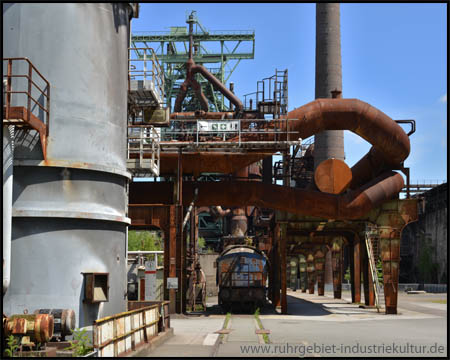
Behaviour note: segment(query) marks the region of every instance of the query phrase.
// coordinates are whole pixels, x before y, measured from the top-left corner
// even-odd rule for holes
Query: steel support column
[[[275,308],[281,306],[280,299],[280,258],[279,254],[280,240],[280,226],[281,225],[277,224],[274,231],[274,245],[272,251],[272,261],[273,259],[272,265],[273,271],[272,302]]]
[[[353,302],[358,303],[362,302],[361,301],[361,270],[360,245],[360,241],[359,237],[355,235],[354,239],[353,252],[353,267],[354,271],[353,272],[354,274],[353,279],[354,293],[354,298]]]
[[[314,258],[313,254],[308,254],[306,261],[307,263],[308,286],[309,294],[314,294],[315,277],[315,273]]]
[[[183,311],[184,303],[183,298],[186,292],[185,289],[185,266],[184,255],[185,251],[182,222],[183,224],[183,205],[182,192],[183,194],[182,185],[182,173],[183,175],[181,156],[181,149],[180,147],[178,154],[177,176],[174,188],[176,189],[176,205],[175,210],[176,214],[175,217],[176,225],[175,223],[176,231],[176,276],[178,279],[178,287],[176,299],[176,313],[182,313]]]
[[[300,282],[300,286],[302,293],[305,293],[308,286],[307,285],[307,267],[306,258],[304,255],[300,255],[299,258],[299,262]]]
[[[318,250],[317,250],[314,255],[314,263],[317,280],[318,291],[318,295],[320,296],[324,296],[325,274],[325,250],[326,249],[322,248]]]
[[[399,272],[400,250],[400,229],[388,226],[379,226],[380,236],[381,257],[382,261],[385,303],[386,314],[397,314],[398,281]]]
[[[354,261],[354,247],[353,243],[350,243],[347,247],[348,255],[348,259],[350,270],[350,274],[351,294],[352,303],[355,303],[355,280]]]
[[[164,271],[163,282],[164,300],[170,300],[169,297],[169,291],[167,288],[167,279],[170,275],[169,271],[170,265],[170,253],[169,255],[170,249],[170,209],[173,207],[169,207],[169,225],[168,227],[164,229],[164,252],[163,256],[164,262],[164,266],[163,273]]]
[[[283,223],[280,227],[280,239],[279,237],[280,243],[279,249],[281,268],[281,314],[287,314],[287,271],[286,267],[287,257],[286,247],[287,235],[287,223]]]
[[[175,205],[170,206],[169,227],[169,245],[168,249],[169,255],[169,277],[173,278],[176,277],[176,233],[176,222]],[[170,300],[169,309],[169,313],[176,313],[176,289],[169,289],[169,302]]]
[[[359,235],[361,243],[360,253],[361,265],[361,269],[363,278],[363,282],[364,300],[365,305],[369,305],[369,293],[370,291],[369,286],[369,282],[368,278],[369,274],[368,267],[369,266],[368,261],[368,257],[366,245],[363,241],[365,235],[364,233],[360,233]]]
[[[334,298],[340,299],[342,295],[342,252],[343,240],[340,238],[338,238],[333,241],[332,248],[332,260],[333,282],[333,286]]]
[[[374,301],[374,295],[373,282],[371,278],[369,266],[369,260],[367,251],[367,247],[365,243],[366,242],[361,239],[365,239],[365,232],[360,233],[361,245],[362,246],[361,251],[361,262],[363,277],[364,301],[365,305],[370,306],[374,306],[375,302]]]

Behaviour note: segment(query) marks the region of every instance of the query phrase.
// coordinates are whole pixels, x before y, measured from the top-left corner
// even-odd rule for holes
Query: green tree
[[[156,232],[144,231],[136,231],[132,230],[128,232],[128,251],[150,251],[163,250],[162,241],[161,237]]]
[[[346,271],[344,275],[344,278],[347,282],[347,284],[350,283],[351,276],[350,275],[350,267],[347,267]]]
[[[198,240],[198,247],[199,249],[203,249],[205,246],[206,242],[204,238],[203,237],[199,237]]]
[[[163,240],[159,233],[155,231],[139,231],[129,230],[128,233],[128,251],[163,251]],[[162,264],[163,260],[162,255],[158,255],[158,264]]]

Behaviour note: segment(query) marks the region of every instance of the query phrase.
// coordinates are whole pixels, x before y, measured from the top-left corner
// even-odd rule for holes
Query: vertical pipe
[[[331,91],[337,90],[342,92],[342,73],[341,56],[340,33],[340,3],[316,3],[316,64],[315,87],[315,98],[331,98]],[[314,169],[323,161],[330,158],[334,158],[344,160],[344,139],[342,130],[328,130],[315,135],[314,164]]]
[[[243,237],[247,231],[247,218],[245,214],[245,207],[238,207],[232,210],[231,227],[231,235],[234,237]],[[238,181],[246,181],[248,178],[248,167],[245,167],[233,174],[234,176],[238,178]]]
[[[234,83],[232,82],[229,83],[229,88],[230,92],[234,94]],[[229,102],[229,110],[232,111],[234,110],[233,104],[230,99]]]
[[[14,126],[3,126],[3,296],[4,296],[10,284],[11,266],[11,240],[12,218],[12,203],[13,181],[13,165],[14,143]]]
[[[189,25],[189,59],[192,59],[193,53],[192,55],[193,41],[193,23],[191,19],[192,14],[191,16],[190,14]]]

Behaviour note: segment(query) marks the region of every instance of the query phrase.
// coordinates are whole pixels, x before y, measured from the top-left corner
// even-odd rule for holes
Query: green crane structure
[[[203,65],[225,85],[242,59],[254,59],[255,43],[255,34],[253,30],[217,31],[207,31],[202,25],[196,16],[196,12],[192,11],[186,22],[194,22],[193,42],[193,59],[195,63]],[[172,99],[176,99],[181,83],[186,79],[186,63],[189,57],[189,35],[187,27],[173,26],[170,31],[148,32],[134,32],[131,37],[132,48],[154,48],[159,61],[163,64],[166,102],[167,106],[172,108]],[[224,96],[198,73],[195,78],[202,85],[202,90],[209,102],[210,111],[230,111],[228,104],[224,104]],[[190,88],[183,103],[183,111],[193,111],[199,109],[198,100]],[[143,58],[143,50],[135,50],[135,56]],[[206,41],[212,45],[209,50],[206,46]]]

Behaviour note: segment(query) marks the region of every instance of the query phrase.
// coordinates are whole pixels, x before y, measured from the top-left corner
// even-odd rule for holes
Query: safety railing
[[[152,125],[142,124],[129,124],[128,127],[127,150],[127,159],[130,160],[137,159],[139,166],[133,168],[137,171],[142,170],[150,170],[155,176],[159,176],[160,162],[160,136],[156,129]]]
[[[275,74],[262,80],[257,82],[257,91],[250,93],[244,95],[244,109],[252,111],[253,109],[253,104],[255,104],[255,109],[262,113],[273,114],[278,116],[286,114],[288,103],[288,70],[279,70],[275,69]]]
[[[147,300],[143,301],[129,301],[127,306],[129,311],[144,308],[150,306],[157,305],[159,310],[160,316],[160,320],[158,323],[158,332],[167,331],[170,327],[170,314],[169,307],[170,301],[165,300],[161,301],[152,301]]]
[[[217,30],[213,31],[208,31],[208,35],[254,35],[256,31],[252,30]],[[183,33],[175,33],[171,31],[134,31],[133,34],[135,36],[146,36],[158,35],[156,36],[163,35],[187,35],[187,31]],[[194,33],[194,35],[202,35],[205,33]]]
[[[94,321],[93,330],[93,341],[94,349],[97,349],[99,357],[114,357],[121,356],[134,350],[141,345],[150,341],[150,339],[158,335],[158,326],[161,316],[161,304],[155,304],[149,306],[121,313]]]
[[[45,135],[48,137],[50,113],[50,84],[47,80],[35,67],[28,58],[23,57],[19,58],[3,58],[3,63],[7,68],[6,74],[3,75],[4,83],[6,82],[6,88],[4,91],[4,119],[8,122],[14,115],[11,109],[16,106],[23,106],[26,110],[26,118],[20,119],[30,124],[32,120],[38,118],[33,115],[32,102],[40,108],[45,114],[45,119],[39,119],[45,126]],[[18,74],[13,72],[13,65],[20,62],[26,62],[28,65],[27,74]],[[26,95],[26,100],[23,104],[19,101],[13,107],[12,94],[21,94]],[[17,82],[18,89],[13,89],[13,78],[27,78],[26,85],[19,82]],[[44,101],[44,105],[41,104],[32,94],[35,89]],[[42,81],[46,85],[43,90],[35,81]],[[33,74],[36,74],[40,80],[33,81]],[[26,86],[25,90],[22,86]]]
[[[221,148],[237,147],[266,148],[285,148],[294,145],[301,145],[301,139],[295,138],[296,131],[289,131],[290,123],[296,119],[279,119],[275,120],[257,119],[226,119],[222,120],[212,119],[173,119],[170,126],[163,132],[160,144],[162,150],[173,147],[208,147],[212,148],[216,147]]]
[[[159,104],[163,104],[164,100],[164,73],[156,54],[152,48],[144,47],[133,47],[129,49],[129,60],[128,58],[129,65],[128,88],[130,92],[132,90],[131,81],[142,81],[143,89],[146,90],[146,86],[151,87],[155,92]]]

